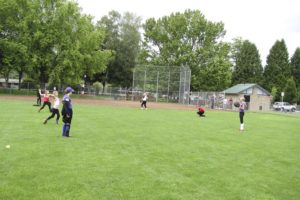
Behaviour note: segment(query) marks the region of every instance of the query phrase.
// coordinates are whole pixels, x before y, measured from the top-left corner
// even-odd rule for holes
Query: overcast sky
[[[224,23],[226,32],[225,41],[232,41],[233,38],[240,37],[247,39],[256,45],[260,53],[263,65],[265,65],[267,56],[271,47],[272,47],[276,40],[284,39],[288,49],[290,58],[293,55],[297,47],[300,47],[300,0],[76,0],[82,9],[82,13],[88,14],[94,17],[95,21],[99,20],[102,16],[107,15],[110,10],[115,10],[122,14],[127,11],[142,17],[143,21],[151,17],[158,19],[163,16],[169,15],[173,12],[182,12],[187,9],[200,10],[204,15],[206,19],[214,22],[218,22],[222,21]]]

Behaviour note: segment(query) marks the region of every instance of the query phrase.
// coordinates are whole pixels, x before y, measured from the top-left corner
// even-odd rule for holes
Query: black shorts
[[[64,115],[62,119],[63,122],[66,123],[72,124],[71,123],[72,119],[72,115],[68,117],[65,115]]]
[[[52,113],[59,115],[59,110],[55,108],[52,108]]]
[[[68,123],[71,124],[73,113],[72,109],[71,111],[68,116],[68,118],[66,114],[62,112],[63,116],[62,120],[64,123]]]

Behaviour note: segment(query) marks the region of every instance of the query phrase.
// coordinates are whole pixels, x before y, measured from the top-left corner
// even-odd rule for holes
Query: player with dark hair
[[[239,110],[240,126],[240,131],[243,131],[244,129],[244,119],[245,109],[246,105],[245,100],[242,96],[240,99],[239,106]]]
[[[198,110],[197,115],[198,113],[199,117],[205,117],[204,112],[205,114],[205,109],[203,107],[199,106],[197,108]]]
[[[142,101],[141,105],[141,109],[147,109],[147,104],[146,106],[148,98],[147,93],[144,93],[142,98],[141,101]]]
[[[43,106],[37,111],[39,112],[43,109],[45,109],[43,108],[47,105],[49,109],[49,112],[51,112],[51,103],[49,99],[49,91],[47,90],[45,90],[45,94],[41,94],[42,97],[43,95]]]
[[[62,109],[62,113],[63,119],[62,119],[64,123],[62,132],[62,136],[65,137],[69,137],[69,133],[70,131],[72,118],[73,114],[72,105],[71,97],[70,96],[74,91],[71,87],[67,87],[65,90],[65,94],[62,100],[63,107]]]
[[[52,109],[52,113],[51,116],[48,117],[44,122],[44,124],[46,124],[48,120],[49,120],[55,116],[56,115],[57,115],[56,119],[56,123],[57,125],[60,117],[59,109],[59,105],[60,101],[59,103],[58,93],[57,91],[53,91],[53,95],[49,95],[52,97],[54,97],[54,104]]]
[[[41,106],[41,89],[38,88],[37,91],[36,96],[37,94],[37,104],[35,105],[40,106]]]

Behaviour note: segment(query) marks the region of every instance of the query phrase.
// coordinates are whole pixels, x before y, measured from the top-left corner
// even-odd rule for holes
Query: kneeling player
[[[200,116],[198,117],[205,117],[204,112],[205,114],[205,111],[203,107],[199,106],[198,108],[198,112],[196,113]]]

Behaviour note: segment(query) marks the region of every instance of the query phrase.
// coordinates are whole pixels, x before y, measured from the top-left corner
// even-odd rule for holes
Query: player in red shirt
[[[203,107],[199,106],[197,108],[198,110],[197,115],[198,113],[199,117],[205,117],[204,112],[205,114],[205,109]]]
[[[41,95],[43,98],[43,106],[37,111],[39,112],[43,109],[45,109],[43,108],[47,105],[49,107],[49,111],[52,112],[51,109],[51,103],[49,99],[49,91],[47,90],[46,89],[45,94],[41,94]]]

